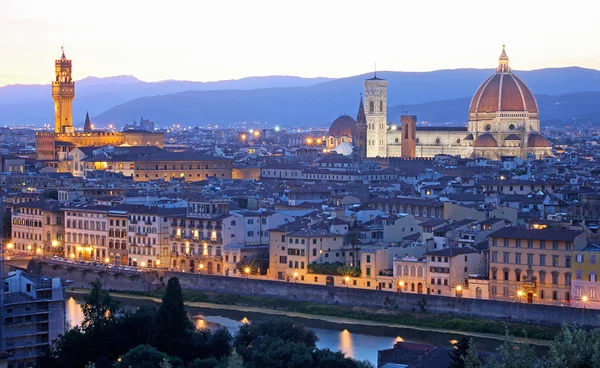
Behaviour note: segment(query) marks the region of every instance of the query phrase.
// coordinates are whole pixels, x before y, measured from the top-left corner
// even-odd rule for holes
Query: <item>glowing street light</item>
[[[143,268],[146,267],[146,263],[145,262],[141,262],[140,266]]]
[[[349,276],[345,276],[344,279],[345,282],[346,284],[347,289],[349,286],[350,277]]]
[[[297,282],[298,278],[298,273],[296,272],[295,271],[293,275],[295,283]]]
[[[58,246],[58,242],[55,240],[51,242],[52,246],[53,247],[57,247]]]
[[[110,258],[106,257],[104,260],[104,261],[106,264],[110,263]]]
[[[240,137],[242,141],[245,141],[247,139],[247,135],[246,134],[242,134]]]
[[[203,274],[204,264],[200,264],[199,267],[200,273]]]
[[[309,137],[309,138],[306,139],[306,143],[309,145],[313,143],[313,139]]]
[[[8,243],[7,246],[8,249],[13,249],[14,245],[12,243]]]
[[[257,130],[258,131],[254,131],[253,135],[255,136],[253,137],[259,137],[260,136],[260,132]]]
[[[246,267],[244,270],[245,273],[247,278],[248,278],[251,270],[249,267]]]
[[[158,269],[159,265],[160,267],[161,261],[160,260],[156,260],[155,263]]]
[[[588,295],[583,295],[582,297],[581,295],[580,301],[582,304],[584,311],[586,307],[589,302],[589,298]]]

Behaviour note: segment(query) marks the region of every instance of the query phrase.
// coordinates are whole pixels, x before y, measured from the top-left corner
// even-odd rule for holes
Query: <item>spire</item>
[[[356,122],[358,124],[367,124],[366,120],[366,116],[364,108],[362,94],[361,94],[359,107],[357,115]]]
[[[66,57],[64,51],[64,45],[61,45],[61,54],[62,52],[61,58],[62,60],[66,60]]]
[[[503,45],[501,54],[499,58],[499,64],[496,70],[497,72],[502,73],[510,73],[511,70],[509,66],[509,59],[506,53],[505,49],[505,45]]]
[[[92,132],[92,128],[88,112],[86,112],[86,116],[84,126],[84,132],[88,133]]]

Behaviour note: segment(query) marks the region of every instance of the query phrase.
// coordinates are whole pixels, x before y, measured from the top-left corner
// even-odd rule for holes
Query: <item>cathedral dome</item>
[[[515,134],[511,134],[504,140],[510,140],[519,141],[522,139],[520,138]]]
[[[550,147],[550,145],[546,138],[539,134],[535,133],[529,136],[527,143],[528,147],[537,148],[545,148]]]
[[[512,71],[508,65],[508,58],[503,46],[502,53],[499,60],[499,64],[495,74],[488,78],[478,89],[472,99],[469,110],[470,113],[521,112],[538,113],[538,106],[533,94],[529,89]]]
[[[347,115],[343,115],[334,120],[329,130],[328,136],[339,137],[344,137],[342,136],[350,137],[354,137],[356,134],[356,121],[351,117]]]
[[[496,139],[490,134],[486,133],[476,138],[474,142],[473,143],[473,147],[480,148],[494,148],[498,147]]]

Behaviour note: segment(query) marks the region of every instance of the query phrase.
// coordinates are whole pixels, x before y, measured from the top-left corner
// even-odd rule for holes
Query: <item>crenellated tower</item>
[[[367,132],[367,157],[387,157],[387,115],[386,111],[387,107],[387,81],[380,78],[376,75],[372,78],[365,80],[364,85],[364,96],[366,108]]]
[[[75,86],[72,77],[72,61],[66,58],[63,47],[61,58],[56,60],[55,61],[55,79],[52,83],[52,96],[54,101],[55,115],[55,133],[73,133],[74,131],[72,119],[72,105],[75,95]]]

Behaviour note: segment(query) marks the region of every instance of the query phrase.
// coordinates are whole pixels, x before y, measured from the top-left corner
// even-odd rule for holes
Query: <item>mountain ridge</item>
[[[114,76],[112,82],[121,78],[134,82],[121,84],[98,84],[96,79],[79,82],[74,103],[74,121],[76,125],[82,124],[87,110],[98,124],[112,123],[119,125],[128,123],[142,115],[156,121],[159,126],[165,126],[177,122],[196,125],[208,123],[228,124],[239,121],[265,121],[283,124],[327,124],[342,113],[355,114],[364,81],[372,72],[359,75],[335,79],[306,79],[291,76],[251,77],[241,80],[199,83],[176,81],[150,82],[135,82],[133,76]],[[435,102],[441,106],[445,104],[438,101],[466,98],[472,95],[484,80],[493,73],[493,69],[474,69],[465,68],[441,70],[430,72],[405,72],[379,71],[378,76],[388,80],[388,106],[410,106]],[[557,96],[571,93],[600,91],[600,71],[576,67],[514,71],[530,88],[536,96],[547,95]],[[32,98],[31,93],[25,102],[7,104],[6,90],[0,89],[0,124],[21,123],[52,124],[53,106],[49,86],[42,86],[38,99]],[[457,115],[453,113],[442,121],[453,121]],[[240,89],[239,84],[253,88]],[[438,116],[435,123],[442,122]]]

